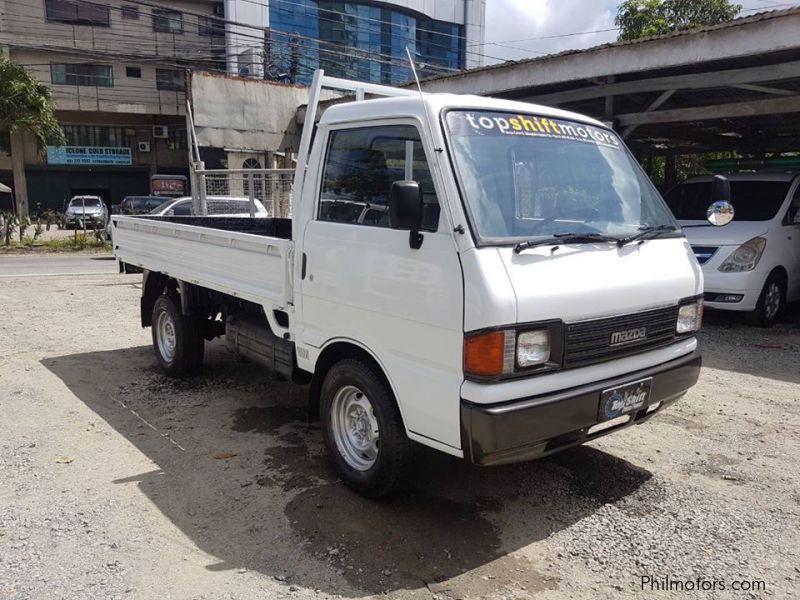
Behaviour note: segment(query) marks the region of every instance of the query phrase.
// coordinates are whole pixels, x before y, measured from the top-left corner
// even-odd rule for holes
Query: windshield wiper
[[[677,227],[670,225],[658,225],[660,226],[642,227],[638,233],[628,237],[619,239],[617,242],[619,247],[622,247],[635,241],[657,237],[664,234],[677,231]]]
[[[598,233],[560,233],[549,237],[536,240],[531,240],[519,243],[514,247],[514,251],[517,255],[526,249],[544,245],[569,244],[575,244],[605,242],[615,242],[619,243],[620,239],[618,238]]]

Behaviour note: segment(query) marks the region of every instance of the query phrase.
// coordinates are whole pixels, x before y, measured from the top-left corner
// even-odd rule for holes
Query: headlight
[[[758,237],[746,242],[734,251],[719,267],[719,271],[724,272],[739,272],[752,271],[757,265],[763,253],[766,246],[766,239]]]
[[[519,332],[512,328],[508,329],[466,334],[464,348],[464,374],[479,379],[501,379],[521,374],[534,367],[545,369],[558,368],[551,359],[551,347],[554,342],[558,348],[558,334],[553,325],[548,328]],[[552,339],[552,331],[555,331],[556,341]]]
[[[519,367],[524,368],[545,364],[550,358],[551,351],[550,336],[549,331],[543,330],[519,333],[517,340],[516,360]]]
[[[678,317],[676,327],[676,334],[684,334],[697,331],[702,327],[703,309],[703,300],[701,299],[688,304],[684,304],[679,307]]]

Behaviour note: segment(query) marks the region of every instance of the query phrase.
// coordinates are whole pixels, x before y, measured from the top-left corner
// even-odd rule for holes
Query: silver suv
[[[104,227],[108,220],[108,211],[102,199],[97,196],[75,196],[70,200],[65,212],[65,219],[68,226],[78,224],[83,225],[84,223],[88,226],[93,221]]]

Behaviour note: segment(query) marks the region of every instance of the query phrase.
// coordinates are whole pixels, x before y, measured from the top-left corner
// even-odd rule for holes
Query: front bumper
[[[735,311],[750,311],[755,310],[758,300],[770,269],[760,263],[757,268],[752,271],[729,273],[719,272],[716,263],[712,265],[707,264],[703,266],[705,296],[705,307],[713,309]],[[741,300],[734,302],[714,302],[716,296],[741,296]]]
[[[461,426],[462,446],[465,458],[475,463],[485,465],[510,463],[538,458],[599,437],[635,423],[641,423],[681,397],[700,377],[701,355],[697,351],[657,366],[587,385],[534,397],[491,405],[477,405],[461,399]],[[631,416],[627,422],[591,433],[589,429],[598,424],[598,409],[602,390],[649,377],[653,378],[649,405]]]
[[[92,221],[101,222],[105,222],[104,214],[91,214],[87,213],[84,218],[82,214],[65,215],[65,219],[66,223],[70,224],[74,224],[76,222],[81,222],[85,220],[88,223]]]

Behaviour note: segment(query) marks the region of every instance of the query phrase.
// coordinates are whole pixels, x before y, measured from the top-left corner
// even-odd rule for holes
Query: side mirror
[[[417,249],[421,247],[423,238],[419,231],[422,225],[424,208],[422,191],[417,181],[396,181],[392,184],[389,205],[389,219],[390,225],[393,229],[410,231],[409,243],[412,248]]]
[[[711,225],[718,226],[724,226],[730,223],[734,218],[734,208],[730,201],[731,199],[730,181],[726,177],[719,175],[715,175],[712,184],[712,203],[707,210],[707,220]]]

